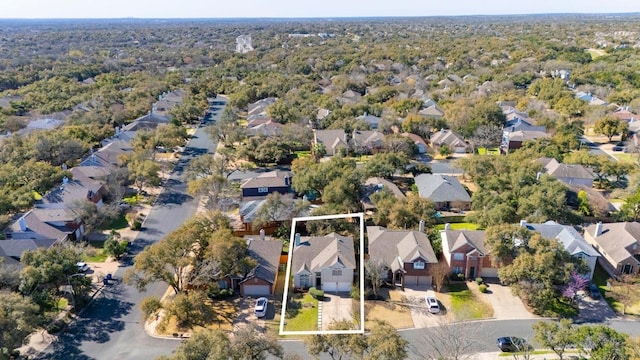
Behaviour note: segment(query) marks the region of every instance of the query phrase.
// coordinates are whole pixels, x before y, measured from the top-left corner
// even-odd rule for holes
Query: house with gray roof
[[[356,120],[361,120],[367,123],[373,130],[377,129],[379,124],[381,120],[381,118],[370,114],[364,113],[363,115],[356,117]]]
[[[360,130],[354,130],[352,136],[352,141],[353,149],[356,153],[363,154],[370,154],[380,150],[383,146],[385,138],[385,135],[380,132],[376,131]]]
[[[31,251],[36,250],[39,248],[44,248],[48,249],[56,243],[54,240],[48,239],[28,239],[18,240],[12,239],[10,240],[0,240],[0,257],[4,258],[4,262],[1,266],[12,265],[18,265],[23,253],[23,252],[28,250]]]
[[[463,211],[470,210],[471,206],[471,197],[459,181],[457,177],[445,175],[421,174],[415,177],[415,183],[418,188],[419,194],[422,198],[428,199],[432,201],[436,210],[456,210]]]
[[[23,215],[5,229],[5,238],[13,240],[50,240],[54,242],[61,243],[67,241],[73,241],[77,239],[82,239],[83,231],[79,218],[71,211],[61,206],[60,208],[34,208]]]
[[[371,200],[371,196],[376,193],[380,191],[388,191],[392,193],[399,201],[405,200],[406,196],[393,182],[383,178],[375,177],[370,177],[363,183],[362,189],[361,202],[365,211],[371,211],[377,209]]]
[[[337,130],[313,130],[314,137],[313,144],[320,144],[324,145],[326,152],[326,156],[332,156],[342,151],[346,152],[349,148],[349,144],[346,133],[342,128]]]
[[[277,240],[267,239],[263,234],[259,236],[252,236],[246,237],[248,246],[246,254],[257,262],[256,267],[251,270],[239,283],[240,294],[243,296],[266,296],[273,295],[275,288],[278,272],[279,261],[283,246],[283,241]]]
[[[582,259],[588,266],[590,270],[586,275],[588,279],[592,279],[597,261],[600,255],[573,226],[559,224],[553,221],[548,221],[541,224],[533,224],[522,220],[520,225],[532,231],[538,232],[545,238],[550,239],[554,239],[561,243],[565,249],[574,257]]]
[[[540,158],[538,161],[542,164],[546,173],[560,181],[568,185],[582,185],[590,188],[593,186],[593,182],[596,177],[588,168],[580,164],[566,164],[560,163],[554,158]]]
[[[247,115],[249,116],[254,115],[266,115],[266,111],[267,107],[275,103],[278,99],[274,97],[269,97],[257,101],[248,105],[248,111]]]
[[[531,141],[545,138],[549,138],[552,136],[550,134],[544,131],[534,130],[521,130],[511,131],[511,127],[507,129],[503,129],[503,133],[500,148],[501,153],[507,154],[511,151],[522,147],[523,143],[527,141]]]
[[[292,173],[288,171],[275,170],[263,173],[251,178],[246,179],[241,183],[240,187],[243,199],[261,197],[261,198],[265,197],[269,194],[276,192],[283,194],[287,194],[291,192],[291,183]]]
[[[441,147],[445,145],[454,153],[466,153],[472,151],[472,146],[460,135],[450,130],[446,129],[441,129],[441,130],[432,134],[430,138],[430,142],[435,152]]]
[[[626,222],[610,223],[604,224],[600,222],[587,226],[584,230],[584,239],[596,249],[601,255],[601,263],[605,269],[613,276],[625,274],[640,274],[640,223],[636,222]]]
[[[324,236],[303,237],[298,234],[295,235],[291,263],[291,269],[295,288],[304,288],[315,287],[326,292],[350,292],[353,281],[356,262],[353,238],[331,233]]]
[[[437,106],[438,105],[434,103],[422,108],[423,109],[419,110],[418,114],[425,117],[439,119],[443,117],[444,115],[444,111]],[[425,103],[427,103],[426,100]]]
[[[445,229],[440,231],[441,240],[443,252],[443,256],[453,274],[462,274],[468,279],[474,279],[478,277],[487,278],[498,278],[497,265],[493,263],[489,249],[485,245],[485,231],[479,230],[451,230],[449,224],[445,224]]]
[[[370,259],[383,262],[388,270],[385,274],[387,280],[398,286],[405,288],[430,287],[432,282],[431,269],[438,261],[427,235],[421,231],[391,230],[378,226],[367,226],[367,233]]]
[[[281,124],[270,119],[266,119],[266,121],[254,121],[254,124],[248,124],[247,131],[246,129],[247,136],[256,136],[260,135],[264,136],[271,137],[279,135],[282,131],[282,124]]]

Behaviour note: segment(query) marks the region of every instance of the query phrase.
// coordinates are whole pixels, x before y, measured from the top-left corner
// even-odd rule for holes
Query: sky
[[[297,0],[103,0],[0,0],[0,18],[183,18],[284,17],[357,17],[380,16],[432,16],[477,15],[530,14],[549,13],[611,13],[640,12],[640,0],[438,0],[317,0],[313,1]]]

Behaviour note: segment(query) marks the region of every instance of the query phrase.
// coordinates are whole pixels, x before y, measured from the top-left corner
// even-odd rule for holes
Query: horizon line
[[[634,11],[632,12],[551,12],[529,13],[514,13],[470,14],[449,14],[427,15],[378,15],[326,16],[281,16],[259,17],[243,17],[233,16],[211,17],[108,17],[12,17],[0,17],[0,21],[9,20],[24,20],[28,21],[39,20],[221,20],[239,20],[252,19],[276,20],[313,19],[319,20],[328,19],[355,19],[378,18],[434,18],[467,17],[489,17],[496,16],[500,17],[507,16],[529,16],[562,15],[566,16],[573,15],[640,15],[640,11]]]

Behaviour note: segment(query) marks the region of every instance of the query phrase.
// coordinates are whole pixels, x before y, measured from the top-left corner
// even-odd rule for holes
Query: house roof
[[[244,224],[245,223],[252,223],[257,215],[260,208],[264,205],[266,200],[264,198],[254,200],[242,201],[239,206],[239,214]],[[291,219],[293,214],[297,212],[303,214],[307,212],[305,209],[300,209],[297,200],[289,206],[280,208],[278,210],[274,215],[275,221],[287,221]],[[298,217],[303,215],[294,215]],[[286,196],[290,198],[287,194]]]
[[[398,199],[406,199],[406,197],[398,187],[392,182],[386,179],[377,177],[371,177],[366,180],[362,189],[362,201],[364,210],[370,210],[375,208],[373,204],[370,199],[370,196],[384,188],[392,192],[394,196]]]
[[[322,269],[330,267],[336,264],[340,264],[346,268],[355,269],[356,265],[354,245],[352,238],[333,233],[320,237],[301,237],[300,245],[296,246],[294,245],[292,257],[292,270],[296,273],[305,270],[312,272],[320,271]]]
[[[120,163],[119,156],[121,155],[133,152],[133,148],[128,140],[114,139],[104,146],[90,155],[81,162],[80,166],[90,166],[111,167],[118,168]]]
[[[328,154],[333,154],[333,150],[337,148],[341,143],[344,147],[348,146],[347,142],[346,133],[342,128],[337,130],[314,130],[314,137],[316,142],[319,143],[324,144]]]
[[[278,270],[279,261],[283,246],[283,242],[279,240],[262,240],[258,237],[247,237],[248,251],[247,249],[248,256],[257,261],[257,265],[247,276],[242,282],[246,281],[253,278],[259,278],[273,284],[275,281]]]
[[[277,101],[277,98],[273,97],[269,97],[257,101],[248,105],[248,115],[251,115],[260,113],[266,110],[267,107]]]
[[[485,231],[479,230],[445,230],[441,231],[441,239],[447,242],[447,247],[450,253],[452,253],[466,245],[469,245],[484,256],[490,254],[489,250],[485,245]]]
[[[545,132],[546,128],[543,126],[535,126],[523,119],[514,115],[511,119],[508,119],[503,128],[503,131],[507,132],[524,131],[532,131]]]
[[[410,263],[420,258],[429,263],[437,263],[438,260],[432,248],[429,240],[426,234],[417,231],[399,230],[387,230],[386,228],[378,226],[367,226],[367,234],[369,242],[369,254],[372,259],[381,259],[393,272],[404,269],[404,263]]]
[[[582,165],[578,164],[567,164],[559,163],[556,159],[552,158],[542,158],[538,160],[544,167],[547,173],[552,176],[558,178],[588,179],[591,180],[595,179],[595,175],[587,168]]]
[[[362,115],[357,117],[356,119],[365,121],[366,122],[371,125],[372,128],[377,128],[378,125],[381,120],[381,118],[376,116],[365,113],[365,114]]]
[[[588,256],[594,257],[599,256],[599,253],[578,233],[576,229],[571,226],[565,225],[561,225],[553,221],[548,221],[541,224],[534,224],[528,223],[524,224],[527,229],[538,232],[545,238],[558,240],[571,255],[576,255],[583,253]]]
[[[242,189],[250,188],[269,187],[282,187],[289,186],[292,173],[287,171],[276,170],[274,171],[266,172],[259,175],[255,177],[247,179],[243,181],[240,187]]]
[[[529,140],[533,140],[541,138],[548,138],[552,136],[550,134],[543,131],[535,131],[522,130],[518,131],[504,131],[504,136],[510,141],[519,141],[521,142]]]
[[[631,112],[626,109],[621,109],[611,114],[612,116],[617,118],[621,120],[630,121],[631,121],[638,118],[638,115],[635,114]]]
[[[418,112],[420,115],[434,117],[441,117],[444,115],[444,111],[441,109],[435,104],[434,104],[422,109]]]
[[[91,179],[83,175],[81,171],[72,169],[72,174],[74,174],[74,178],[70,180],[67,179],[59,186],[50,190],[43,196],[42,201],[37,207],[57,207],[57,204],[63,204],[66,206],[74,206],[74,203],[78,201],[85,201],[89,200],[100,191],[103,186],[100,182]]]
[[[53,215],[47,215],[48,212],[54,213],[57,211],[61,214],[65,213],[65,209],[32,209],[13,223],[4,231],[12,240],[26,240],[30,239],[37,240],[63,241],[72,230],[62,226],[56,226],[50,223]],[[66,219],[66,214],[60,217]],[[24,226],[24,231],[20,228]]]
[[[354,142],[359,145],[371,145],[377,142],[383,143],[385,136],[383,133],[377,131],[359,130],[354,130],[352,137]]]
[[[618,223],[612,223],[602,224],[602,233],[594,237],[596,228],[599,224],[593,224],[585,228],[585,234],[594,239],[602,251],[609,255],[614,261],[621,262],[634,255],[627,248],[637,246],[640,236],[640,223],[636,222],[620,222]]]
[[[248,135],[258,135],[271,136],[275,136],[281,133],[282,124],[273,121],[269,119],[268,121],[251,126],[247,130]]]
[[[41,247],[48,248],[52,246],[55,242],[55,240],[47,239],[22,239],[20,240],[0,240],[0,251],[7,257],[17,260],[21,258],[23,252],[27,250],[34,250]]]
[[[441,129],[441,130],[431,135],[430,140],[431,144],[440,146],[445,145],[452,147],[467,147],[468,145],[463,138],[459,135],[450,130],[446,129]]]
[[[410,138],[416,145],[421,145],[425,147],[427,146],[427,144],[422,137],[416,134],[410,133],[406,133],[406,132],[401,134],[402,136]]]
[[[422,174],[415,177],[415,182],[418,188],[419,193],[421,197],[429,199],[434,202],[446,202],[455,201],[470,202],[471,198],[467,192],[456,177],[445,175]]]

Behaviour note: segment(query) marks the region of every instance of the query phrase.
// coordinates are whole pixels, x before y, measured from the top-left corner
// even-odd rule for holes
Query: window
[[[462,267],[457,266],[453,268],[453,273],[458,274],[462,273],[463,271]]]
[[[421,261],[415,261],[413,264],[413,268],[416,269],[420,270],[425,268],[425,263]]]
[[[338,269],[339,270],[332,270],[332,276],[342,276],[342,270]]]
[[[258,193],[267,193],[269,189],[268,187],[262,187],[258,188]]]
[[[310,280],[309,275],[303,274],[301,275],[299,275],[299,283],[301,287],[310,287]]]
[[[625,264],[623,267],[622,272],[624,274],[631,274],[633,271],[633,266],[629,264]]]
[[[453,260],[464,260],[464,253],[454,253],[453,256]]]

